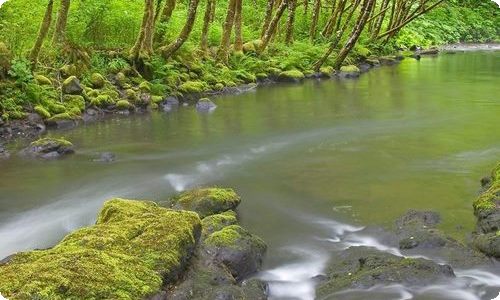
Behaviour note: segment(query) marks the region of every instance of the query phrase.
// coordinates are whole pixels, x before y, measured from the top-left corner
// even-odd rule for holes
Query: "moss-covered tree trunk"
[[[370,16],[372,12],[373,7],[375,3],[375,0],[364,0],[362,5],[361,12],[355,24],[355,26],[349,38],[344,46],[339,53],[335,61],[334,66],[336,70],[340,68],[345,59],[355,45],[365,26],[367,21]]]
[[[37,64],[40,51],[44,41],[48,33],[52,20],[53,0],[49,0],[46,8],[44,17],[40,26],[36,41],[33,47],[30,52],[29,58],[31,62],[33,67]]]
[[[260,35],[261,39],[263,38],[267,30],[272,19],[272,16],[275,3],[275,0],[268,0],[267,3],[265,15],[264,20],[262,26],[261,34]]]
[[[154,0],[145,0],[145,4],[144,9],[142,22],[140,30],[138,36],[134,45],[130,51],[131,58],[134,62],[138,61],[140,57],[151,55],[153,51],[152,46],[152,27],[154,24]]]
[[[293,43],[294,35],[295,16],[297,3],[297,0],[288,0],[288,16],[286,26],[285,44],[290,45]]]
[[[216,5],[215,0],[207,0],[205,13],[204,16],[203,28],[202,29],[200,47],[202,51],[206,54],[208,51],[208,34],[210,27],[210,26],[214,19],[215,13],[215,7]]]
[[[217,55],[217,60],[226,63],[228,58],[228,54],[230,45],[230,40],[232,29],[233,27],[237,0],[230,0],[228,4],[227,12],[225,21],[223,25],[223,32],[219,49]]]
[[[235,19],[234,23],[235,37],[234,50],[237,52],[241,52],[243,51],[243,47],[242,26],[242,0],[236,0],[235,7]]]
[[[263,52],[267,47],[271,39],[284,12],[288,5],[288,0],[282,0],[281,4],[279,6],[276,11],[276,13],[272,19],[262,39],[262,42],[260,47],[259,52]]]
[[[155,19],[154,17],[155,22],[156,24],[156,22],[160,16],[162,9],[163,0],[156,0],[155,11]]]
[[[195,22],[199,0],[190,0],[187,13],[186,21],[180,33],[176,39],[167,46],[161,48],[162,55],[166,58],[170,57],[185,43],[192,31]]]
[[[155,20],[159,19],[160,26],[159,27],[156,31],[154,35],[154,41],[159,43],[163,41],[163,38],[166,31],[166,27],[170,20],[175,9],[176,5],[176,0],[166,0],[166,2],[161,12],[160,16],[155,16]]]
[[[318,23],[321,12],[321,0],[315,0],[314,5],[312,16],[311,24],[309,32],[310,40],[312,42],[314,42],[316,38],[316,34],[317,28]]]
[[[53,36],[53,43],[61,43],[65,41],[66,37],[66,33],[67,21],[69,12],[70,4],[70,0],[61,0],[56,23]]]

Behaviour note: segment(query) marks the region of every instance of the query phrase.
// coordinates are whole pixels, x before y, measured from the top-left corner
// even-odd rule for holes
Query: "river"
[[[92,223],[103,201],[116,196],[135,199],[164,200],[178,191],[201,185],[233,186],[244,199],[239,211],[243,225],[263,238],[270,245],[261,277],[269,282],[272,299],[314,299],[314,285],[310,278],[323,272],[327,261],[337,251],[351,245],[369,245],[395,253],[399,251],[379,238],[392,226],[395,219],[409,209],[429,209],[441,213],[443,220],[441,229],[461,240],[475,227],[471,204],[479,188],[479,179],[487,174],[500,158],[500,51],[449,54],[417,60],[407,59],[397,66],[376,68],[356,80],[310,80],[301,85],[266,85],[248,93],[215,98],[218,109],[208,114],[199,114],[191,107],[181,107],[176,111],[116,118],[66,131],[51,131],[52,136],[65,136],[77,146],[77,154],[64,160],[47,162],[26,160],[15,156],[9,160],[0,162],[0,258],[18,251],[51,246],[72,230]],[[486,299],[500,289],[500,267],[496,265],[487,269],[457,270],[458,278],[448,284],[420,289],[400,286],[380,287],[368,291],[370,299]],[[114,152],[117,158],[114,163],[106,164],[91,161],[101,152]],[[366,292],[353,291],[338,295],[337,299],[366,299]]]

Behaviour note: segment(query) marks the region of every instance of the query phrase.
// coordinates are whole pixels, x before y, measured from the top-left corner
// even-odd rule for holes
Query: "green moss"
[[[139,98],[136,92],[132,89],[127,89],[125,92],[125,97],[129,100],[133,102],[137,102]]]
[[[55,100],[48,100],[47,103],[46,107],[48,108],[51,113],[56,114],[63,113],[66,111],[66,107],[63,105],[59,103],[54,103]]]
[[[121,72],[120,72],[116,74],[115,78],[117,85],[123,87],[128,81],[128,80],[125,74]]]
[[[233,189],[214,188],[201,188],[185,192],[172,199],[175,208],[180,209],[196,211],[202,217],[234,209],[238,206],[241,201],[240,197],[235,192]]]
[[[147,93],[151,92],[152,86],[151,88],[151,83],[150,83],[147,81],[143,81],[139,86],[140,91],[145,92],[149,92]]]
[[[106,82],[106,80],[101,74],[97,73],[93,73],[90,78],[90,81],[93,87],[99,89],[104,87]]]
[[[51,115],[49,111],[42,106],[40,105],[38,105],[34,107],[34,111],[39,114],[42,118],[47,119],[51,117]]]
[[[85,99],[82,97],[84,96],[74,95],[65,95],[64,98],[65,106],[66,106],[68,110],[74,109],[76,111],[77,109],[80,114],[85,108]]]
[[[46,76],[40,75],[35,75],[35,77],[34,78],[37,83],[37,84],[42,85],[52,85],[52,81],[48,78]]]
[[[281,79],[302,80],[306,77],[305,76],[301,71],[297,70],[288,70],[290,71],[285,71],[280,73],[278,77]]]
[[[360,73],[360,69],[357,66],[353,65],[349,65],[347,66],[342,66],[340,69],[341,72],[350,73]]]
[[[495,211],[500,209],[500,180],[499,171],[500,169],[499,164],[492,172],[492,182],[489,188],[477,197],[473,204],[474,212],[476,216],[484,216],[489,214]]]
[[[187,81],[179,86],[178,91],[185,94],[196,93],[201,93],[205,91],[206,90],[205,83],[200,81]]]
[[[42,147],[49,144],[55,144],[53,143],[66,147],[72,147],[73,145],[71,142],[63,138],[41,138],[31,143],[31,146]]]
[[[63,113],[57,114],[48,119],[48,121],[58,121],[69,120],[73,120],[74,118],[75,117],[68,112]]]
[[[126,110],[132,108],[132,106],[129,101],[125,100],[120,100],[116,102],[116,105],[117,109],[122,110]]]
[[[162,102],[164,98],[163,96],[152,96],[151,99],[153,104],[157,104]]]
[[[238,222],[236,214],[234,211],[228,211],[223,213],[214,215],[208,216],[202,219],[202,235],[207,236],[228,226],[237,224]]]
[[[198,216],[191,212],[177,212],[162,208],[151,202],[116,199],[106,202],[94,226],[81,229],[69,235],[65,239],[52,249],[17,254],[6,264],[0,266],[0,289],[5,297],[12,299],[141,299],[147,298],[158,292],[164,284],[173,283],[191,253],[200,230],[200,221]]]
[[[321,67],[320,70],[321,75],[325,77],[329,77],[333,75],[335,71],[333,67],[329,66],[323,66],[325,67]]]
[[[203,242],[208,246],[223,248],[229,248],[238,249],[243,246],[247,246],[247,242],[243,243],[243,245],[239,242],[250,240],[250,243],[260,248],[266,249],[266,245],[264,241],[258,237],[251,234],[245,229],[238,225],[230,225],[225,227],[221,230],[215,232],[209,235]]]
[[[77,69],[75,65],[65,65],[59,69],[61,75],[65,78],[72,76],[78,75],[77,74]]]

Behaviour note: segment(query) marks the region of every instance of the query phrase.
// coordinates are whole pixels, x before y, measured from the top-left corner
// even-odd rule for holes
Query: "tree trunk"
[[[235,18],[234,22],[235,38],[234,51],[239,52],[243,51],[243,47],[242,26],[242,0],[236,0],[235,9]]]
[[[185,42],[189,36],[193,28],[196,17],[196,14],[199,3],[199,0],[190,0],[186,22],[181,32],[175,41],[165,47],[162,47],[161,51],[163,56],[167,58],[171,57]]]
[[[230,43],[230,39],[234,22],[235,13],[237,0],[230,0],[228,4],[227,12],[225,21],[223,25],[223,32],[220,45],[217,55],[218,61],[222,62],[227,63],[229,52]]]
[[[380,32],[383,22],[384,19],[388,8],[389,0],[383,0],[382,4],[381,5],[380,15],[374,21],[374,22],[371,34],[371,38],[372,40],[376,38]]]
[[[70,5],[70,0],[61,0],[61,2],[56,23],[56,25],[53,36],[53,43],[61,43],[65,41],[66,35],[65,37],[68,16]]]
[[[205,13],[204,16],[204,20],[201,37],[200,47],[202,51],[206,54],[208,51],[208,34],[210,26],[214,18],[215,8],[215,0],[207,0]]]
[[[157,19],[161,16],[160,15],[163,2],[163,0],[158,0],[156,1],[155,12],[155,17],[154,19],[156,24]]]
[[[355,26],[348,40],[338,55],[334,64],[334,67],[336,70],[340,68],[343,62],[354,46],[362,32],[371,13],[372,13],[372,9],[375,3],[375,0],[364,0],[361,10],[361,14],[359,16]]]
[[[288,15],[286,27],[286,31],[285,42],[287,45],[291,45],[293,42],[294,26],[295,20],[295,16],[297,0],[288,0]]]
[[[40,50],[43,44],[43,42],[46,37],[51,24],[52,18],[53,4],[54,0],[49,0],[46,9],[44,17],[40,27],[36,41],[33,47],[30,52],[29,58],[31,62],[33,67],[35,67],[37,63]]]
[[[145,0],[145,3],[141,27],[136,41],[134,45],[130,51],[130,56],[135,63],[142,55],[149,55],[153,53],[152,46],[152,25],[154,25],[154,0]]]
[[[274,7],[275,1],[276,0],[268,0],[267,4],[266,9],[264,20],[262,27],[261,33],[260,35],[262,40],[268,28],[271,21]]]
[[[166,23],[170,21],[171,17],[176,6],[176,0],[167,0],[163,10],[162,13],[160,20],[161,23]]]
[[[315,0],[314,7],[313,11],[311,24],[309,34],[311,43],[312,41],[313,43],[316,37],[317,26],[318,24],[319,18],[321,11],[321,0]]]
[[[282,0],[282,1],[276,12],[275,16],[272,19],[262,39],[262,43],[260,47],[259,52],[263,52],[267,47],[269,43],[271,38],[273,35],[282,16],[288,4],[288,0]]]

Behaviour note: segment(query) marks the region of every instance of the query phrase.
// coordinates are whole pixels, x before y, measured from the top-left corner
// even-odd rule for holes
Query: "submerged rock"
[[[38,140],[31,143],[30,146],[21,151],[21,154],[30,156],[35,158],[50,159],[55,159],[60,158],[66,155],[73,154],[74,152],[74,147],[72,143],[64,139],[52,138],[43,138]]]
[[[0,159],[6,159],[10,157],[10,153],[4,148],[4,146],[0,144]]]
[[[455,275],[451,267],[447,265],[440,265],[432,261],[420,258],[406,258],[379,251],[373,248],[363,247],[352,247],[344,251],[330,262],[327,273],[327,279],[317,287],[317,297],[321,299],[325,299],[344,289],[366,289],[381,284],[401,284],[413,286],[424,286],[432,284],[442,280],[453,279]]]
[[[94,162],[98,162],[107,163],[114,162],[116,158],[116,156],[114,153],[108,152],[104,152],[100,154],[99,157],[93,160]]]
[[[172,208],[195,211],[203,218],[207,216],[233,210],[241,203],[241,199],[233,189],[211,188],[201,188],[185,192],[177,196],[172,199]]]
[[[186,265],[193,252],[201,227],[200,220],[196,213],[175,211],[159,207],[153,202],[114,199],[106,202],[98,217],[96,225],[78,230],[67,236],[54,248],[17,254],[0,267],[0,290],[4,296],[10,299],[144,299],[159,293],[164,285],[175,282]]]
[[[202,112],[206,112],[213,111],[217,107],[210,99],[206,98],[202,98],[200,99],[199,99],[196,105],[196,107],[197,111]]]

